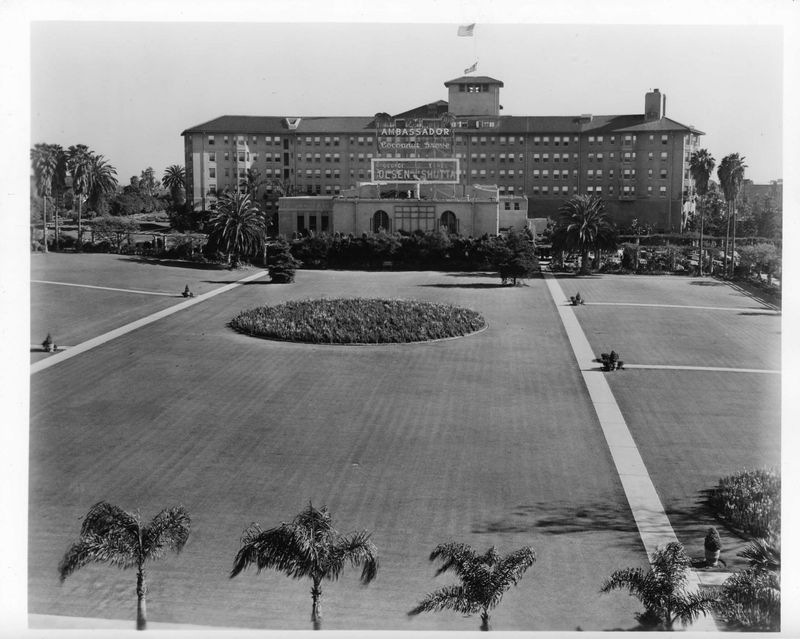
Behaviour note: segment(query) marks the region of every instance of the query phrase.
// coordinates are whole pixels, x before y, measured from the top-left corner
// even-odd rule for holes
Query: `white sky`
[[[657,86],[666,96],[667,116],[707,132],[701,143],[718,159],[735,151],[746,157],[748,177],[759,183],[782,177],[782,131],[783,31],[780,26],[720,25],[695,26],[477,23],[474,38],[457,38],[458,18],[446,18],[414,24],[393,21],[389,23],[165,22],[32,22],[31,31],[31,143],[87,144],[116,166],[122,184],[149,165],[160,175],[168,164],[184,164],[181,130],[225,114],[286,116],[369,115],[382,111],[397,113],[448,96],[443,83],[461,75],[466,67],[479,60],[478,72],[504,81],[500,99],[506,115],[643,114],[645,92]]]

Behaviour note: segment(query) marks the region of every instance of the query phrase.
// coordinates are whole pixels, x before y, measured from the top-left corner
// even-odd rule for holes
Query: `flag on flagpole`
[[[475,23],[467,25],[459,26],[458,29],[457,35],[461,37],[472,37],[475,27]]]
[[[464,70],[464,73],[467,74],[476,71],[478,62],[477,64],[477,62],[472,65]]]

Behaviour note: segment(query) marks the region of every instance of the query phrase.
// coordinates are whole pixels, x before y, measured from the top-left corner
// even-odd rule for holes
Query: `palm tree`
[[[221,195],[217,209],[208,221],[209,239],[227,253],[229,264],[237,265],[241,256],[249,254],[261,246],[264,240],[265,226],[263,215],[258,205],[252,203],[250,195],[246,193],[227,193]]]
[[[451,569],[461,581],[461,585],[447,586],[428,594],[408,615],[412,616],[424,612],[433,612],[448,609],[467,615],[481,613],[481,631],[489,631],[490,611],[499,605],[504,594],[511,586],[515,586],[529,567],[534,563],[536,559],[534,549],[530,547],[524,547],[505,556],[500,555],[493,546],[481,556],[470,546],[462,543],[450,542],[437,546],[430,555],[431,562],[441,558],[443,563],[436,572],[437,576]]]
[[[601,592],[626,589],[645,606],[645,612],[637,615],[637,619],[643,624],[652,621],[665,630],[672,630],[675,622],[679,621],[684,625],[711,611],[716,600],[714,596],[688,590],[688,574],[691,568],[691,560],[686,554],[682,545],[678,542],[670,542],[663,548],[657,549],[652,555],[650,568],[647,572],[640,568],[631,568],[615,571],[602,587]]]
[[[703,274],[703,235],[704,211],[705,197],[708,191],[709,181],[716,163],[715,158],[705,149],[700,149],[693,152],[690,157],[689,170],[695,185],[695,190],[700,199],[700,217],[699,258],[699,272],[702,277]]]
[[[731,271],[732,275],[735,250],[735,236],[736,214],[735,203],[743,183],[745,170],[747,167],[744,163],[745,157],[740,157],[737,152],[724,157],[718,168],[717,174],[727,203],[728,215],[726,230],[725,269],[726,276],[728,269],[728,238],[731,228],[731,217],[733,221],[731,259],[732,266]]]
[[[71,146],[67,149],[67,157],[68,169],[72,178],[72,188],[78,202],[78,246],[80,246],[82,235],[82,204],[83,200],[88,194],[91,189],[91,179],[92,177],[90,167],[92,153],[86,145],[80,144]]]
[[[251,565],[255,565],[258,570],[273,568],[295,579],[308,578],[312,579],[312,620],[315,631],[321,628],[321,584],[323,580],[336,581],[348,562],[353,566],[362,566],[361,582],[366,585],[376,577],[379,564],[377,550],[366,530],[342,536],[333,526],[332,517],[325,506],[318,510],[310,504],[307,508],[295,517],[291,523],[283,523],[264,532],[258,524],[254,524],[244,531],[241,541],[241,547],[236,556],[230,577],[234,577]]]
[[[37,194],[42,198],[43,204],[43,217],[42,221],[43,231],[43,250],[47,253],[47,200],[51,197],[53,184],[56,174],[58,168],[59,160],[55,145],[39,143],[30,150],[30,154],[36,187]]]
[[[118,185],[117,172],[115,168],[107,162],[103,155],[98,155],[92,154],[90,160],[89,169],[91,176],[88,197],[89,208],[97,212],[104,197],[111,193],[115,192]]]
[[[780,631],[780,574],[781,560],[780,539],[776,534],[769,537],[756,539],[736,555],[747,560],[749,565],[747,569],[735,572],[724,582],[717,607],[722,619],[733,628],[748,631]]]
[[[580,275],[590,274],[588,256],[589,250],[614,250],[617,245],[617,229],[604,210],[604,201],[595,195],[576,195],[559,207],[559,212],[552,235],[553,249],[563,251],[578,251],[581,257]]]
[[[165,188],[169,189],[173,203],[176,209],[180,208],[185,202],[185,189],[186,173],[184,167],[180,165],[171,165],[166,168],[162,179],[162,183]]]
[[[114,505],[102,501],[94,504],[85,517],[81,528],[80,539],[68,549],[58,568],[61,581],[78,569],[92,562],[108,563],[124,569],[132,567],[137,568],[137,630],[144,630],[146,626],[146,587],[144,565],[146,561],[160,559],[168,548],[180,552],[187,541],[190,531],[190,517],[182,506],[163,510],[146,525],[142,525],[138,512],[134,514],[126,512]]]

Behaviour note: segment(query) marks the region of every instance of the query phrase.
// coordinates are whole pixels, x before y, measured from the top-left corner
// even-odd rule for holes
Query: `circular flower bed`
[[[265,306],[243,311],[230,322],[231,327],[240,332],[253,336],[295,342],[335,344],[399,343],[418,342],[462,336],[481,330],[486,325],[483,317],[475,311],[443,304],[415,301],[355,298],[351,299],[325,299],[287,302],[276,306]]]

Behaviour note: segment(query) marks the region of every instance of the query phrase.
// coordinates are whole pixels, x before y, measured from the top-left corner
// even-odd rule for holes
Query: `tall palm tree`
[[[171,165],[166,168],[162,179],[162,183],[165,188],[169,189],[172,200],[176,209],[182,206],[185,202],[185,187],[186,175],[185,168],[180,165]]]
[[[695,190],[700,199],[700,217],[699,258],[699,272],[702,277],[703,273],[703,233],[705,197],[708,191],[709,181],[716,163],[715,158],[705,149],[700,149],[693,152],[690,157],[689,166],[689,170],[695,185]]]
[[[471,546],[461,543],[450,542],[438,545],[430,555],[431,562],[441,558],[443,563],[436,572],[437,576],[451,569],[461,581],[460,585],[447,586],[428,594],[408,615],[412,616],[424,612],[433,612],[448,609],[467,615],[481,613],[481,631],[489,631],[490,613],[501,601],[504,594],[511,586],[515,586],[529,567],[535,562],[535,550],[530,547],[524,547],[505,556],[500,555],[492,546],[486,553],[479,555]]]
[[[263,215],[258,205],[252,202],[249,193],[226,193],[220,197],[217,210],[213,213],[208,222],[209,234],[209,239],[215,242],[228,256],[228,263],[234,265],[238,264],[240,257],[251,253],[262,245],[265,234],[265,225]]]
[[[134,567],[137,571],[137,630],[144,630],[146,626],[146,586],[144,565],[146,561],[161,558],[167,549],[181,551],[189,537],[191,520],[184,508],[179,506],[163,510],[154,517],[149,524],[143,526],[138,513],[129,513],[107,502],[99,502],[92,507],[85,517],[81,528],[80,539],[68,549],[58,568],[61,581],[78,569],[92,562],[108,563],[124,569]]]
[[[59,159],[55,145],[39,143],[30,150],[30,154],[37,194],[43,199],[43,217],[42,221],[43,231],[43,250],[47,253],[47,200],[52,196],[53,185],[59,165]]]
[[[581,263],[579,274],[585,275],[590,273],[588,257],[589,250],[614,250],[617,245],[617,229],[604,210],[604,201],[596,195],[576,195],[564,203],[560,208],[552,234],[552,242],[554,250],[579,252],[581,256]]]
[[[744,164],[745,157],[740,157],[737,152],[724,157],[719,166],[717,173],[727,204],[728,212],[726,230],[725,273],[728,274],[728,238],[731,228],[731,218],[733,222],[733,237],[731,253],[732,275],[735,250],[735,236],[736,214],[735,202],[738,197],[744,178],[745,170],[748,166]]]
[[[366,530],[345,535],[340,534],[333,526],[332,517],[325,506],[318,510],[310,504],[307,508],[295,517],[291,523],[283,523],[264,532],[258,524],[254,524],[244,531],[241,541],[241,547],[236,556],[230,577],[234,577],[253,564],[258,570],[273,568],[295,579],[308,578],[312,580],[312,620],[315,631],[321,628],[321,584],[323,580],[336,581],[348,562],[353,566],[362,566],[361,583],[368,584],[376,577],[379,564],[377,550]]]
[[[645,612],[636,616],[641,621],[652,620],[665,630],[672,630],[676,620],[685,625],[710,612],[715,604],[716,597],[702,592],[693,592],[688,589],[688,574],[691,568],[691,560],[686,554],[682,545],[678,542],[670,542],[663,548],[657,549],[652,555],[650,568],[647,572],[640,568],[628,568],[614,572],[601,588],[601,592],[626,589],[645,606]]]
[[[86,145],[80,144],[70,146],[67,151],[67,163],[69,172],[72,178],[72,187],[74,195],[78,202],[78,245],[79,247],[82,239],[82,202],[88,194],[91,189],[91,180],[92,176],[90,168],[92,153]]]
[[[90,182],[90,188],[88,194],[88,201],[89,207],[97,212],[103,198],[109,194],[115,192],[118,185],[117,172],[115,168],[107,162],[103,155],[92,154],[90,159],[89,170],[91,175]]]

